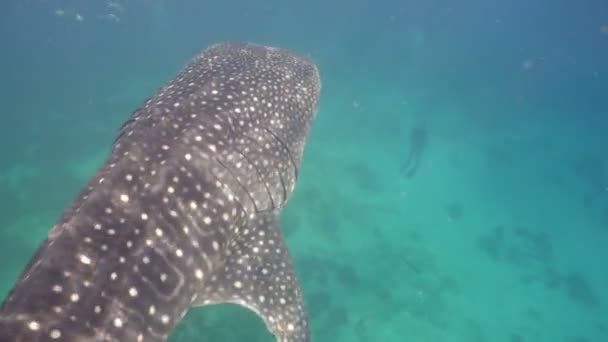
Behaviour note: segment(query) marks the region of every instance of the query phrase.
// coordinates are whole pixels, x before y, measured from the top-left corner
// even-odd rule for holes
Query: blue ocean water
[[[608,4],[604,1],[438,1],[299,1],[97,0],[12,0],[2,3],[0,19],[0,299],[4,297],[54,222],[104,159],[120,125],[138,105],[178,71],[198,51],[218,41],[238,40],[285,47],[308,56],[318,64],[324,84],[319,112],[308,143],[297,188],[281,219],[307,304],[313,341],[416,341],[519,342],[526,341],[595,342],[608,341],[608,251],[608,33]],[[171,336],[169,341],[274,341],[259,318],[244,308],[228,305],[193,309]]]

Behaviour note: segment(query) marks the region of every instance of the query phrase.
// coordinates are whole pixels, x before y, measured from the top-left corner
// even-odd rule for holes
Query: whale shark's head
[[[251,44],[232,44],[216,44],[199,57],[199,62],[207,64],[214,81],[208,85],[211,93],[221,94],[216,102],[224,111],[229,110],[231,115],[221,116],[228,126],[234,129],[232,144],[237,149],[258,150],[254,158],[259,169],[273,169],[278,172],[276,180],[281,179],[284,184],[266,182],[269,189],[269,203],[261,204],[258,210],[271,206],[278,207],[287,200],[286,195],[292,191],[297,177],[307,135],[316,112],[321,86],[318,70],[315,65],[303,57],[282,49]],[[224,73],[219,68],[228,68]],[[230,60],[229,66],[226,65],[226,59]],[[241,70],[237,74],[231,70]]]
[[[282,207],[295,185],[307,135],[316,112],[321,86],[318,70],[314,64],[305,58],[283,49],[246,43],[223,43],[211,46],[200,54],[171,82],[161,90],[162,105],[154,97],[145,103],[143,113],[162,110],[172,113],[179,121],[186,120],[197,123],[198,127],[182,134],[181,139],[196,145],[197,139],[204,142],[200,152],[203,157],[196,160],[201,168],[208,167],[208,156],[212,156],[225,167],[223,171],[228,171],[248,189],[246,194],[251,203],[245,201],[244,206],[259,211]],[[142,116],[136,113],[133,120],[137,120]],[[195,115],[197,120],[191,120],[189,116]],[[225,179],[225,175],[215,175]],[[166,119],[166,125],[172,120]]]
[[[318,71],[311,62],[286,50],[245,43],[223,43],[204,50],[172,80],[143,103],[123,125],[108,158],[55,226],[28,265],[0,309],[0,337],[15,341],[162,341],[190,307],[218,303],[237,303],[256,311],[280,341],[298,342],[309,340],[307,321],[300,290],[280,229],[278,214],[294,189],[307,135],[315,114],[321,86]]]

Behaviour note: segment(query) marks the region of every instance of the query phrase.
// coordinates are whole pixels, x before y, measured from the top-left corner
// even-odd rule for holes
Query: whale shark
[[[199,53],[171,80],[136,109],[120,128],[104,162],[59,218],[26,266],[0,307],[0,341],[22,342],[51,341],[164,341],[190,308],[221,303],[239,304],[255,312],[279,342],[302,342],[310,340],[308,321],[301,290],[280,226],[280,213],[294,190],[309,130],[316,115],[321,86],[318,69],[311,60],[286,49],[243,42],[226,42],[210,46]]]

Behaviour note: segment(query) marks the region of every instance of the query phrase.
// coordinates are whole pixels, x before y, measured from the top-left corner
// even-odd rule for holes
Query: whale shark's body
[[[280,230],[278,215],[294,188],[307,134],[315,114],[320,90],[319,72],[312,63],[285,50],[245,43],[222,43],[204,50],[171,81],[142,105],[122,127],[107,160],[56,224],[31,260],[0,308],[0,341],[121,341],[163,341],[190,307],[219,303],[237,303],[256,311],[279,341],[310,341],[300,289]]]

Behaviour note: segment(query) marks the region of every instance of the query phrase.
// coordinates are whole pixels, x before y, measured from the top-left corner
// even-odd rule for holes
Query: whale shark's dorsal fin
[[[230,241],[226,250],[225,263],[212,274],[201,290],[200,299],[193,304],[199,306],[220,303],[235,303],[249,308],[262,318],[272,334],[276,336],[278,341],[287,342],[302,342],[309,341],[307,316],[304,307],[300,288],[281,232],[278,211],[259,212],[236,238]]]

